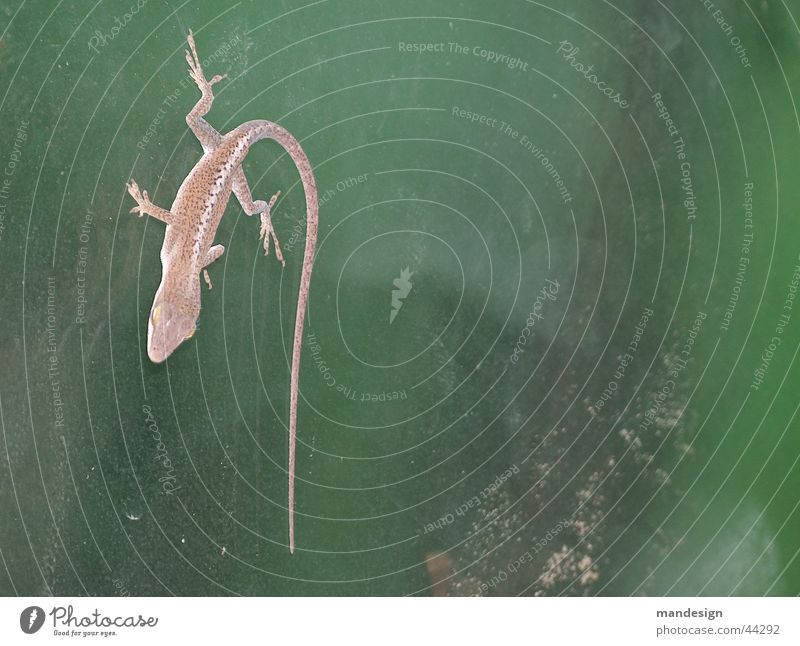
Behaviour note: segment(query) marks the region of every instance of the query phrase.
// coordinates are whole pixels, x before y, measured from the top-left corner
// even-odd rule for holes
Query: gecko
[[[318,200],[315,179],[310,163],[299,142],[279,124],[265,120],[248,121],[223,136],[203,118],[210,110],[214,99],[213,86],[227,76],[221,74],[206,79],[197,51],[193,33],[189,30],[187,40],[189,48],[185,53],[190,75],[201,91],[201,97],[186,118],[187,124],[201,144],[204,154],[184,179],[169,210],[155,206],[132,177],[126,187],[138,205],[130,210],[140,216],[148,215],[166,223],[166,229],[160,255],[162,275],[148,318],[147,353],[153,363],[164,362],[180,344],[192,337],[196,329],[201,305],[200,273],[211,290],[212,285],[207,268],[224,253],[224,246],[214,243],[215,234],[231,194],[235,195],[247,216],[260,215],[260,236],[266,256],[269,252],[271,238],[274,242],[276,259],[286,266],[271,220],[271,211],[280,193],[273,195],[269,201],[253,200],[242,166],[243,161],[253,143],[263,139],[273,139],[286,150],[298,170],[305,193],[307,229],[295,322],[290,382],[290,394],[288,472],[288,523],[290,554],[295,552],[294,507],[295,456],[300,360],[303,328],[318,228]]]

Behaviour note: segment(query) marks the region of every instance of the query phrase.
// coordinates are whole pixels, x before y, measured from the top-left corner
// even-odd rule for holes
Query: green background
[[[313,2],[145,2],[90,2],[10,1],[0,11],[0,182],[6,178],[0,236],[0,593],[7,595],[404,595],[409,594],[558,595],[794,595],[800,593],[798,349],[800,311],[784,305],[799,261],[798,2],[616,2],[404,2],[332,0]],[[304,199],[295,168],[274,143],[257,144],[244,166],[256,199],[282,191],[273,219],[287,259],[286,269],[259,250],[258,225],[231,200],[216,237],[227,251],[210,269],[215,288],[205,291],[197,334],[162,365],[150,364],[145,352],[146,319],[159,278],[163,223],[134,217],[125,185],[131,175],[165,209],[202,151],[183,119],[198,98],[182,53],[191,27],[208,74],[226,73],[208,120],[223,133],[251,118],[277,120],[301,141],[314,167],[321,198],[320,225],[301,375],[297,501],[297,553],[287,552],[286,481],[289,359],[303,244]],[[412,287],[391,325],[393,283],[407,267]],[[624,375],[617,371],[646,308],[653,312]],[[780,341],[759,386],[753,375],[776,334]],[[653,98],[659,92],[679,134],[671,136]],[[623,108],[599,91],[594,80],[616,89],[628,104]],[[670,379],[687,340],[693,340],[686,367]],[[558,282],[557,294],[541,299],[547,279]],[[752,211],[745,220],[745,186],[751,183]],[[722,324],[733,294],[738,295],[728,327]],[[597,403],[611,381],[615,392],[601,408]],[[683,138],[685,160],[677,158],[676,136]],[[431,51],[408,51],[419,44],[439,44]]]

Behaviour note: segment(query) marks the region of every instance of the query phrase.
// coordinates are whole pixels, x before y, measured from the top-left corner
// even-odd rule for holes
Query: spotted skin
[[[271,220],[271,210],[278,196],[277,192],[269,201],[253,199],[242,168],[242,163],[252,144],[263,139],[274,139],[285,149],[298,169],[306,196],[307,230],[295,323],[290,384],[289,460],[288,473],[289,550],[293,554],[295,549],[294,509],[295,454],[300,357],[303,328],[318,227],[318,203],[315,179],[308,159],[298,141],[278,124],[264,120],[248,121],[223,136],[203,119],[213,104],[213,86],[225,77],[218,75],[207,81],[201,66],[191,30],[188,36],[189,51],[185,52],[191,75],[201,92],[201,98],[186,117],[187,123],[202,145],[204,154],[184,180],[169,211],[154,205],[132,178],[126,188],[138,204],[130,211],[141,216],[147,214],[167,224],[161,252],[162,278],[155,296],[148,323],[148,356],[154,362],[161,363],[183,342],[194,334],[200,310],[201,294],[200,273],[211,288],[211,282],[206,268],[223,254],[224,246],[214,244],[214,238],[231,193],[235,194],[247,216],[260,214],[260,235],[265,253],[269,253],[270,239],[274,242],[277,260],[285,263]]]

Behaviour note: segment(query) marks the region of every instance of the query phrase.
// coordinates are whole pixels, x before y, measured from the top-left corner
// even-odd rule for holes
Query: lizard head
[[[150,360],[156,363],[162,362],[184,341],[192,337],[196,328],[196,323],[199,311],[195,312],[177,299],[165,299],[158,292],[151,310],[148,323],[147,350]]]

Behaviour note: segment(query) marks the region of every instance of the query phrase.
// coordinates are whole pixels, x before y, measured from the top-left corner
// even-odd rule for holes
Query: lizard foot
[[[130,209],[130,213],[137,213],[140,218],[151,210],[152,205],[147,191],[141,191],[135,180],[131,179],[127,186],[128,191],[137,203],[137,206]]]
[[[203,95],[213,96],[212,86],[224,79],[228,75],[216,75],[209,80],[206,79],[197,51],[192,31],[190,29],[187,40],[191,51],[185,51],[186,59],[189,66],[189,72],[190,76],[195,82],[201,91]]]
[[[207,269],[203,269],[203,276],[206,283],[209,289],[212,289],[212,283]]]
[[[270,237],[273,241],[275,246],[275,254],[280,263],[285,267],[285,262],[279,242],[271,222],[271,209],[280,194],[280,190],[272,197],[264,210],[260,214],[261,219],[260,238],[263,242],[263,247],[265,251],[265,255],[269,255],[269,249]]]

